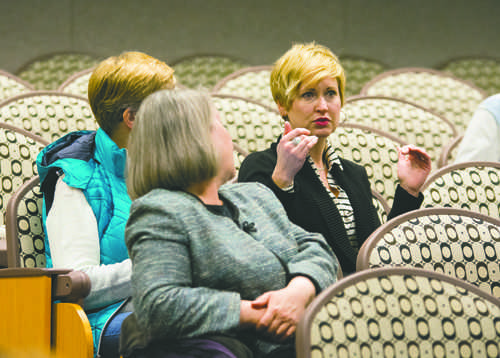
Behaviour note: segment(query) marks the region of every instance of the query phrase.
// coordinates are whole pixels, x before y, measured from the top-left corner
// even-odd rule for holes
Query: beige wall
[[[338,54],[352,54],[377,59],[392,67],[415,66],[432,67],[450,58],[463,55],[485,55],[500,58],[499,29],[500,0],[413,0],[210,0],[1,0],[0,5],[0,69],[13,72],[25,62],[36,56],[55,51],[81,51],[106,56],[126,50],[140,50],[169,62],[186,55],[197,53],[222,53],[242,58],[255,65],[270,63],[289,47],[292,42],[314,40],[330,47]]]

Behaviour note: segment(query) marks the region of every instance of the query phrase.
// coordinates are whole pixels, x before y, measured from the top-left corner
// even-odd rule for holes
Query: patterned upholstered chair
[[[397,148],[406,144],[406,142],[383,131],[363,125],[344,122],[340,124],[333,134],[328,138],[330,142],[339,156],[352,161],[365,167],[370,181],[372,189],[381,194],[383,198],[387,201],[388,205],[392,206],[395,190],[399,180],[397,174],[397,169],[398,155]]]
[[[5,215],[7,204],[10,198],[17,189],[22,186],[24,182],[37,175],[36,161],[36,157],[41,149],[49,142],[33,134],[0,121],[0,226],[1,230],[0,245],[0,267],[7,267],[7,259],[5,239]]]
[[[217,54],[196,54],[181,58],[171,63],[171,65],[174,69],[177,80],[180,85],[191,88],[204,88],[210,90],[220,80],[231,73],[249,65],[244,61],[230,56]]]
[[[385,64],[376,60],[353,55],[340,55],[339,59],[344,69],[346,77],[346,81],[345,98],[359,94],[363,86],[373,78],[388,69],[389,67]]]
[[[100,62],[101,57],[91,54],[75,52],[58,52],[40,56],[33,59],[22,66],[16,71],[16,75],[34,86],[38,90],[56,90],[67,78],[76,73],[85,69],[92,68]]]
[[[437,69],[452,74],[457,77],[468,81],[483,89],[490,95],[500,93],[500,59],[481,56],[470,56],[451,59],[437,66]]]
[[[438,160],[438,168],[440,168],[454,163],[458,150],[459,145],[463,138],[463,135],[461,135],[456,137],[445,146],[442,149],[440,156]]]
[[[81,96],[88,99],[88,86],[89,80],[93,72],[93,68],[89,68],[78,72],[69,77],[67,80],[62,83],[58,89],[60,92],[72,94]]]
[[[0,101],[1,101],[19,94],[29,92],[34,90],[34,87],[32,85],[18,77],[5,71],[0,70]]]
[[[336,357],[497,357],[500,353],[500,300],[464,281],[440,273],[414,268],[381,268],[359,272],[345,277],[325,290],[312,301],[298,325],[296,335],[297,358]]]
[[[45,236],[42,222],[43,200],[43,196],[40,190],[39,176],[35,175],[16,191],[7,204],[6,217],[8,256],[8,267],[27,267],[31,268],[40,267],[46,267],[45,248],[44,242]]]
[[[486,92],[471,83],[444,72],[425,68],[403,68],[387,71],[375,77],[362,88],[361,94],[373,96],[378,95],[404,99],[435,111],[445,117],[455,125],[459,134],[463,134],[473,113],[481,101],[487,96]]]
[[[276,110],[252,100],[235,96],[219,94],[212,94],[212,98],[215,105],[220,114],[221,120],[233,138],[233,142],[237,144],[241,149],[247,153],[267,149],[272,142],[282,133],[282,120]]]
[[[43,354],[40,356],[59,358],[70,357],[93,358],[93,341],[91,328],[87,317],[81,306],[83,298],[90,292],[90,279],[85,273],[78,271],[45,268],[44,243],[44,234],[42,224],[42,211],[43,199],[39,189],[39,177],[35,176],[20,187],[10,199],[6,210],[7,232],[7,241],[9,268],[0,270],[0,291],[10,293],[0,295],[0,352],[12,354],[11,357],[17,357],[19,352],[26,352],[27,347],[34,354]]]
[[[437,168],[439,164],[439,158],[443,148],[457,136],[457,132],[454,125],[450,121],[434,112],[415,104],[399,99],[380,96],[355,96],[347,99],[342,111],[347,122],[362,124],[377,128],[394,135],[402,139],[408,143],[414,144],[425,149],[430,156],[433,164],[433,168]]]
[[[16,96],[0,103],[0,121],[19,127],[38,135],[43,138],[51,142],[69,132],[86,129],[91,130],[97,129],[98,126],[95,120],[87,99],[83,97],[71,94],[62,93],[57,91],[35,91],[28,93]]]
[[[272,66],[253,66],[243,68],[221,79],[213,88],[213,93],[226,94],[252,99],[275,109],[276,105],[272,96],[270,86],[270,75]]]
[[[381,223],[383,223],[387,221],[387,217],[391,209],[386,201],[381,194],[372,189],[372,201],[377,211],[378,217]]]
[[[365,241],[358,254],[357,271],[379,267],[392,266],[401,266],[422,268],[439,272],[462,279],[471,283],[500,299],[500,219],[492,217],[468,210],[452,208],[427,208],[413,211],[397,217],[382,225]]]
[[[450,207],[461,208],[478,212],[497,218],[500,218],[500,163],[496,162],[464,162],[462,163],[452,164],[442,168],[430,175],[421,190],[424,195],[424,200],[421,207]]]

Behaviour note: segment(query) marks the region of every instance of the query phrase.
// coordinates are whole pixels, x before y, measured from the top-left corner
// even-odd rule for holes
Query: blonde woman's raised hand
[[[431,170],[431,160],[429,155],[421,148],[411,145],[406,145],[398,149],[398,164],[397,169],[401,187],[414,196],[418,197],[421,188],[428,176]]]
[[[317,142],[318,138],[315,136],[309,136],[310,132],[309,130],[302,128],[298,128],[292,129],[289,122],[285,122],[284,131],[283,135],[277,147],[277,162],[273,171],[272,178],[276,185],[281,188],[287,187],[293,184],[294,177],[304,164],[305,161],[310,150]]]

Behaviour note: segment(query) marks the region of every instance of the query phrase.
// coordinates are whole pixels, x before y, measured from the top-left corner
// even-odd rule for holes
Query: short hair
[[[297,97],[302,86],[308,86],[316,84],[326,77],[331,77],[337,79],[342,106],[344,103],[345,81],[345,74],[338,58],[326,47],[312,42],[305,44],[295,44],[284,54],[276,61],[271,71],[270,82],[271,91],[275,102],[289,110],[293,102]]]
[[[162,89],[170,89],[175,87],[174,70],[165,63],[141,52],[129,51],[117,56],[110,57],[102,61],[94,70],[89,80],[88,89],[88,97],[90,105],[99,126],[111,137],[116,126],[123,120],[123,112],[128,108],[137,111],[142,100],[155,91]]]
[[[172,190],[186,190],[189,186],[211,179],[217,175],[219,164],[219,158],[211,134],[212,127],[215,119],[213,104],[208,93],[189,89],[176,89],[159,91],[147,97],[141,105],[135,119],[134,128],[130,135],[128,149],[128,168],[127,183],[129,195],[133,199],[137,198],[156,188],[162,188]]]

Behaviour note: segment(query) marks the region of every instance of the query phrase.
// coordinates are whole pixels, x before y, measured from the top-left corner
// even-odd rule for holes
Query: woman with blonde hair
[[[125,173],[128,139],[134,125],[135,114],[144,98],[157,90],[174,88],[176,82],[173,69],[163,62],[141,52],[130,51],[104,59],[94,70],[89,80],[88,95],[91,109],[100,128],[96,131],[79,131],[70,133],[50,144],[38,155],[37,161],[44,201],[43,223],[46,236],[45,248],[47,260],[47,267],[68,268],[85,272],[90,278],[92,289],[83,303],[93,331],[95,356],[99,355],[103,358],[118,357],[118,339],[122,320],[130,311],[125,303],[131,292],[130,284],[131,264],[124,241],[124,232],[131,202],[125,184]]]
[[[231,137],[221,123],[208,95],[194,90],[158,91],[148,97],[140,107],[129,145],[130,149],[127,184],[133,201],[125,236],[133,267],[132,277],[134,314],[125,320],[121,339],[123,357],[294,357],[293,336],[297,322],[314,296],[336,280],[337,260],[321,235],[307,232],[290,222],[280,203],[271,191],[259,183],[226,184],[235,174]]]
[[[372,196],[367,174],[364,168],[350,161],[338,157],[327,139],[339,125],[341,108],[344,103],[345,75],[338,58],[326,47],[313,43],[295,45],[276,61],[272,70],[270,82],[273,97],[285,122],[283,135],[267,150],[250,154],[242,163],[237,181],[258,181],[269,187],[281,201],[291,221],[309,231],[322,233],[337,256],[344,274],[355,272],[357,251],[366,239],[381,223],[372,202]],[[430,171],[430,157],[422,150],[411,145],[399,149],[398,175],[400,182],[395,194],[394,204],[388,217],[392,218],[402,213],[419,208],[423,199],[420,189]]]

